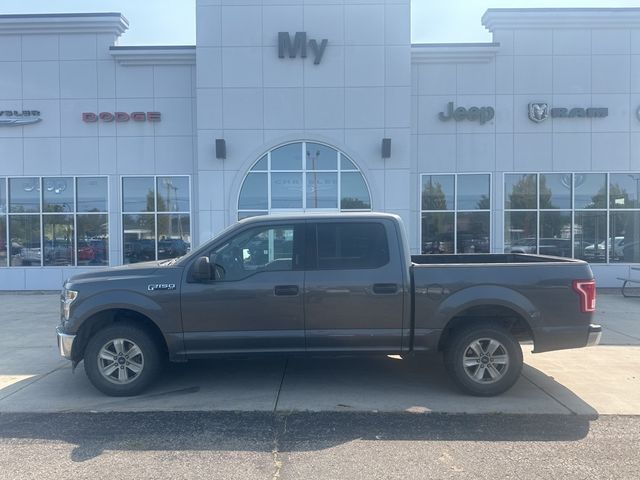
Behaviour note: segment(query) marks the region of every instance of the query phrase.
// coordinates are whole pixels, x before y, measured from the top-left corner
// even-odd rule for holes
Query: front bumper
[[[600,325],[592,324],[589,327],[589,332],[588,337],[587,346],[594,346],[599,344],[601,340],[602,334],[602,328]]]
[[[61,356],[67,359],[72,360],[72,350],[76,335],[69,335],[62,332],[59,326],[56,329],[58,348]]]

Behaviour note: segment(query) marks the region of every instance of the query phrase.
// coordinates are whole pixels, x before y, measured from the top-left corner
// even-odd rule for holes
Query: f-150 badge
[[[177,285],[173,284],[149,284],[147,288],[148,291],[165,290],[175,290]]]

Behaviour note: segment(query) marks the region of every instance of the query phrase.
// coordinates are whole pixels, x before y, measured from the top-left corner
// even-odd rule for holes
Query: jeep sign
[[[495,115],[495,111],[493,107],[469,107],[468,109],[464,107],[458,107],[454,109],[454,102],[449,102],[447,106],[446,112],[440,112],[438,116],[441,121],[447,121],[453,119],[457,121],[467,120],[472,121],[479,121],[481,125],[493,119]]]

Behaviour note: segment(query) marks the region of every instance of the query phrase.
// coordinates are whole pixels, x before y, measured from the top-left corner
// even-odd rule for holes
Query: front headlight
[[[63,307],[64,317],[65,321],[69,321],[70,313],[71,304],[74,302],[78,295],[78,292],[73,290],[65,289],[63,292]]]

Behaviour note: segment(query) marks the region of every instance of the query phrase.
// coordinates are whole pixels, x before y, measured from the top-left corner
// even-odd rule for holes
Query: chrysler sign
[[[20,111],[10,110],[0,111],[0,126],[20,126],[34,124],[39,122],[42,120],[40,111],[34,110],[24,110]]]

